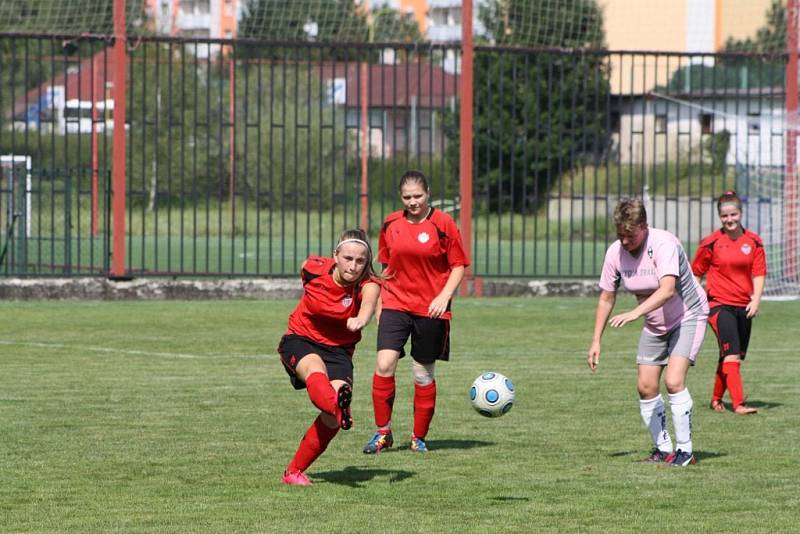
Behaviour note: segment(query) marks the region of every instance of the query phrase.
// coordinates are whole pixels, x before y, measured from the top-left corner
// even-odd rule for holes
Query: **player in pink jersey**
[[[324,451],[341,428],[347,431],[352,425],[350,406],[352,395],[353,369],[352,358],[356,344],[361,338],[361,331],[370,320],[375,310],[380,290],[372,269],[372,253],[365,234],[361,229],[343,232],[331,258],[311,256],[301,266],[303,294],[299,303],[290,316],[286,333],[282,338],[277,351],[295,389],[306,388],[311,402],[321,411],[304,435],[296,452],[283,475],[283,483],[293,485],[311,485],[305,471]]]
[[[752,318],[757,314],[763,292],[767,267],[763,243],[758,235],[742,226],[742,201],[735,192],[729,191],[720,196],[716,204],[722,227],[704,238],[698,247],[692,266],[694,274],[699,278],[706,276],[706,286],[711,308],[709,323],[717,338],[720,351],[711,403],[711,409],[723,413],[726,409],[722,401],[725,390],[729,390],[734,412],[741,415],[756,413],[756,409],[744,404],[745,397],[740,374],[740,366],[746,355],[751,333]]]
[[[372,391],[376,431],[362,451],[368,454],[375,454],[392,445],[391,419],[395,394],[395,374],[399,359],[405,355],[404,346],[411,337],[412,370],[414,377],[414,423],[410,449],[417,452],[427,452],[426,438],[434,413],[437,393],[434,372],[436,360],[449,360],[449,335],[451,298],[461,281],[468,262],[457,226],[449,215],[428,205],[430,191],[425,176],[419,171],[407,171],[401,179],[399,187],[404,210],[386,216],[380,235],[378,260],[384,265],[384,280],[381,287],[381,311],[379,315],[377,358]]]
[[[592,342],[587,355],[587,362],[592,371],[596,370],[600,361],[602,335],[607,324],[619,328],[644,316],[645,320],[640,338],[637,357],[638,371],[637,386],[640,399],[640,412],[645,425],[649,430],[655,446],[653,452],[644,461],[649,463],[668,462],[674,466],[685,466],[695,462],[692,440],[692,424],[693,402],[686,385],[687,369],[693,364],[703,340],[708,314],[708,305],[705,293],[692,274],[689,261],[679,240],[669,232],[648,227],[645,207],[639,199],[622,199],[615,207],[614,218],[618,239],[607,250],[599,285],[601,290],[596,311]],[[610,317],[616,301],[616,293],[621,285],[636,297],[639,304],[633,310]],[[666,412],[660,392],[660,379],[665,368],[664,381],[668,393],[676,439],[675,451],[668,430]]]

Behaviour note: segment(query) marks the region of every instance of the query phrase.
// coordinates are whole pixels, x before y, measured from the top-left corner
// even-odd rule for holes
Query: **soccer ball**
[[[515,395],[515,391],[513,383],[505,375],[495,372],[485,372],[476,378],[471,387],[470,392],[470,398],[472,405],[477,412],[486,417],[499,417],[510,411],[513,406]]]

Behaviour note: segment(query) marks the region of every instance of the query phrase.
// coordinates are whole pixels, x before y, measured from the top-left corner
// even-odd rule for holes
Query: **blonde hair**
[[[630,231],[637,227],[647,224],[647,214],[644,204],[641,199],[635,198],[623,198],[617,203],[613,217],[615,226],[621,227],[626,231]]]

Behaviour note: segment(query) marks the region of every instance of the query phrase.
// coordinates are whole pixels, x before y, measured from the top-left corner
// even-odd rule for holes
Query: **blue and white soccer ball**
[[[472,405],[477,412],[486,417],[499,417],[510,411],[513,406],[515,398],[515,389],[512,381],[502,374],[495,372],[485,372],[475,379],[470,390],[470,398]]]

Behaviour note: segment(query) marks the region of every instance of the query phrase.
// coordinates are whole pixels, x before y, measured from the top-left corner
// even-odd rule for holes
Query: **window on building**
[[[609,122],[610,129],[611,133],[620,133],[621,127],[621,118],[619,112],[614,111],[610,113]]]
[[[180,9],[185,12],[190,13],[197,13],[206,14],[210,12],[210,0],[180,0]]]
[[[758,134],[760,131],[760,112],[749,112],[747,118],[748,128],[748,132],[752,134]]]
[[[713,114],[709,113],[701,113],[699,116],[700,125],[702,134],[713,134]]]
[[[667,114],[656,114],[655,117],[655,133],[667,133]]]

